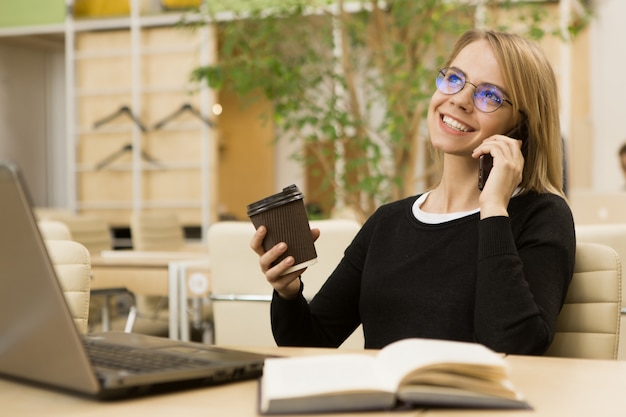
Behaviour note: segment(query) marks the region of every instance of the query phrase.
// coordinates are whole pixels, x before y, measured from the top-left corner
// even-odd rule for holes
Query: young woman
[[[412,337],[436,338],[479,342],[499,352],[522,354],[543,354],[553,339],[555,324],[573,273],[575,250],[574,220],[562,192],[562,155],[556,80],[548,60],[534,44],[515,34],[472,30],[460,36],[445,67],[435,74],[436,86],[427,114],[431,142],[442,157],[442,175],[439,184],[428,192],[382,206],[369,218],[348,248],[340,263],[310,304],[301,295],[307,277],[301,271],[280,275],[294,263],[290,256],[272,268],[271,263],[287,248],[282,242],[266,252],[261,248],[266,229],[260,226],[251,240],[251,247],[260,257],[260,267],[274,290],[271,312],[273,333],[278,345],[313,346],[339,346],[359,324],[363,324],[366,348],[380,348],[396,340]],[[491,155],[493,166],[481,192],[477,186],[480,155]],[[312,230],[315,238],[320,230]]]

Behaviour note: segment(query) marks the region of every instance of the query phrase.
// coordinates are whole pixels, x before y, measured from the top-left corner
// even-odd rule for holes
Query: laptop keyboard
[[[146,373],[176,369],[190,369],[205,368],[213,362],[207,359],[185,357],[162,351],[145,349],[140,349],[122,345],[103,343],[100,341],[85,340],[85,346],[88,354],[94,366],[102,367],[119,370],[125,370],[134,373]]]

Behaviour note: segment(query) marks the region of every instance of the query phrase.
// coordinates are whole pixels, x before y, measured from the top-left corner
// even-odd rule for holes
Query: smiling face
[[[464,72],[467,78],[467,82],[462,90],[455,94],[447,95],[436,90],[431,99],[428,112],[428,126],[432,143],[435,148],[445,153],[469,156],[476,147],[485,139],[495,134],[505,134],[514,128],[516,121],[512,107],[508,102],[492,113],[484,113],[477,109],[473,102],[474,86],[486,83],[496,85],[506,94],[506,89],[497,59],[489,43],[485,40],[478,40],[464,47],[449,65]]]

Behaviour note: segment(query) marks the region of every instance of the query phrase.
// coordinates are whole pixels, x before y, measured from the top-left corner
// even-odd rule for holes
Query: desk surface
[[[169,251],[103,251],[101,255],[91,256],[91,267],[93,274],[92,289],[101,289],[123,287],[136,294],[153,295],[169,295],[168,275],[172,267],[177,265],[188,264],[192,270],[195,268],[204,272],[209,271],[210,265],[208,253],[203,252]]]
[[[473,410],[417,410],[398,412],[325,414],[324,417],[385,416],[473,416],[501,417],[556,416],[601,416],[606,417],[626,415],[626,362],[517,356],[511,356],[506,359],[510,366],[513,383],[527,398],[535,410]],[[96,401],[0,379],[0,402],[2,406],[1,415],[14,417],[65,416],[98,417],[103,416],[166,417],[177,416],[193,417],[220,416],[257,416],[257,384],[255,380],[143,398],[107,403]],[[245,349],[274,354],[296,355],[328,352],[330,350],[279,348]]]
[[[208,261],[209,257],[208,252],[198,251],[137,251],[130,250],[126,251],[102,251],[99,255],[91,256],[91,261],[92,267],[137,267],[148,268],[153,267],[158,268],[167,267],[171,262],[192,261]]]

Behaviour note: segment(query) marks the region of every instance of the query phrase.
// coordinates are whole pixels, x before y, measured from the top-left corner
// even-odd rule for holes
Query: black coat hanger
[[[125,153],[133,150],[133,145],[129,143],[124,145],[118,150],[109,155],[96,164],[95,170],[100,170],[104,168],[117,159]],[[155,165],[162,167],[162,165],[155,159],[144,151],[142,149],[141,154],[142,159]]]
[[[142,124],[140,120],[135,116],[129,107],[124,105],[115,112],[110,115],[103,118],[95,122],[93,126],[97,128],[111,121],[124,114],[127,114],[132,120],[143,132],[147,131],[146,127]]]
[[[209,127],[214,128],[214,123],[210,120],[206,118],[196,109],[192,105],[188,103],[184,103],[182,106],[173,113],[166,117],[162,120],[154,125],[153,129],[160,129],[170,121],[174,119],[184,112],[190,112],[205,123]]]

